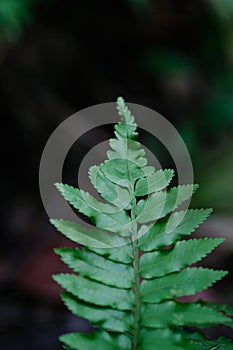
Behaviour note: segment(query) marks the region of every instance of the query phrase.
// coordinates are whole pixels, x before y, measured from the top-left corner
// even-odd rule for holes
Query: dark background
[[[56,127],[72,113],[95,104],[115,101],[117,96],[122,95],[127,101],[144,105],[159,112],[174,124],[186,142],[192,157],[196,182],[200,183],[200,188],[193,201],[193,207],[214,207],[214,215],[199,231],[198,235],[223,236],[228,239],[215,254],[202,263],[208,266],[231,270],[230,274],[204,296],[233,306],[232,292],[233,213],[233,44],[233,1],[227,0],[110,0],[106,1],[22,0],[0,0],[0,106],[1,128],[1,201],[0,310],[0,349],[15,350],[62,349],[57,339],[59,334],[70,331],[88,329],[84,320],[78,320],[66,311],[59,298],[60,290],[51,279],[51,274],[65,269],[53,252],[52,247],[70,244],[50,226],[39,196],[38,173],[40,158],[47,139]],[[212,337],[223,334],[233,338],[232,331],[224,328],[209,329],[207,334]]]

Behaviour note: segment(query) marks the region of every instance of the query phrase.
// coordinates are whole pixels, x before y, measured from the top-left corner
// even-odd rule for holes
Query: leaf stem
[[[134,196],[132,200],[132,205],[131,216],[133,229],[132,240],[132,244],[134,260],[133,264],[134,272],[134,292],[135,304],[134,313],[135,317],[134,320],[133,341],[133,350],[137,349],[139,330],[140,308],[140,285],[139,264],[139,259],[138,238],[138,232],[136,219],[135,215],[136,207],[136,200]]]

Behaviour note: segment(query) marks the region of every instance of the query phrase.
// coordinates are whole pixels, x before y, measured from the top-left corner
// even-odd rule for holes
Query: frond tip
[[[118,113],[121,118],[121,122],[115,125],[115,134],[118,139],[130,139],[134,140],[138,137],[138,133],[136,132],[137,128],[137,124],[135,123],[135,119],[130,110],[125,103],[124,99],[122,97],[118,97],[117,99],[116,108]]]

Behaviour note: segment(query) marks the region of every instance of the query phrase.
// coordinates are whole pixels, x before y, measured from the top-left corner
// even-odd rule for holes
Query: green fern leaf
[[[60,274],[58,275],[53,275],[53,279],[69,292],[78,298],[86,302],[91,303],[102,306],[110,306],[114,309],[123,310],[131,310],[133,306],[133,295],[132,290],[115,288],[95,282],[83,277],[72,274]]]
[[[66,335],[60,336],[60,340],[70,347],[75,350],[83,350],[92,349],[93,347],[97,350],[115,350],[119,349],[126,350],[130,350],[131,348],[130,340],[127,336],[123,335],[111,335],[106,332],[96,332],[89,334],[73,333]]]
[[[66,200],[76,209],[77,209],[83,214],[91,218],[92,222],[98,227],[129,236],[131,228],[131,223],[130,218],[126,212],[112,205],[107,204],[100,202],[88,193],[68,185],[56,184],[57,187]]]
[[[65,304],[70,311],[77,316],[85,318],[91,322],[94,326],[99,327],[106,330],[116,332],[128,332],[132,331],[133,325],[133,314],[130,312],[125,312],[108,308],[99,308],[82,302],[71,294],[66,292],[62,292],[62,298]]]
[[[163,328],[175,326],[194,326],[207,325],[209,326],[219,324],[225,324],[231,321],[230,317],[226,317],[214,310],[210,308],[205,307],[198,304],[187,303],[183,303],[172,301],[167,301],[162,303],[150,305],[151,304],[145,304],[142,309],[142,325],[146,327],[157,328]]]
[[[204,337],[202,333],[194,332],[187,332],[183,331],[178,332],[170,329],[145,329],[147,328],[141,330],[139,340],[139,350],[152,350],[156,349],[177,350],[231,350],[232,346],[232,342],[222,337],[214,341],[208,340]]]
[[[120,158],[112,160],[105,161],[105,162],[101,167],[101,169],[105,176],[112,182],[118,185],[123,187],[130,188],[131,184],[134,184],[137,179],[141,178],[145,175],[144,174],[143,170],[134,163],[133,162],[126,159],[118,159]]]
[[[212,209],[198,209],[194,210],[191,210],[176,212],[172,214],[165,220],[156,223],[150,226],[144,225],[140,228],[138,233],[139,237],[139,246],[141,250],[146,251],[154,251],[160,248],[168,246],[174,243],[184,237],[192,233],[202,223],[207,219],[212,211]]]
[[[180,241],[176,243],[174,247],[168,250],[159,251],[147,253],[143,254],[140,260],[140,275],[145,278],[149,279],[162,276],[170,273],[178,271],[189,265],[190,265],[200,260],[210,253],[213,249],[224,241],[224,239],[214,239],[204,238],[202,239],[196,239],[185,241]]]
[[[193,295],[213,285],[217,281],[223,278],[227,273],[226,271],[219,271],[206,268],[187,268],[180,272],[176,272],[172,274],[168,275],[152,280],[146,280],[142,281],[141,288],[141,297],[144,302],[151,303],[156,303],[161,301],[170,299],[181,296]]]
[[[223,324],[231,328],[233,328],[233,320],[232,318],[233,314],[233,310],[229,307],[228,306],[223,304],[223,305],[218,304],[214,302],[209,302],[199,301],[199,304],[203,306],[203,305],[216,311],[227,317],[229,319]]]
[[[197,348],[193,347],[192,348],[191,342],[186,340],[185,338],[181,336],[181,333],[177,333],[169,329],[170,328],[164,329],[150,329],[144,328],[140,331],[139,338],[139,344],[138,349],[141,350],[152,350],[156,349],[177,350],[197,350]]]
[[[143,156],[145,156],[145,150],[141,148],[141,144],[139,142],[131,140],[125,139],[119,139],[121,140],[114,139],[110,139],[109,144],[113,151],[109,151],[108,150],[107,155],[110,160],[119,159],[131,161],[131,162],[139,167],[143,167],[147,165],[147,159]]]
[[[171,180],[174,175],[174,171],[170,169],[163,170],[165,171],[160,170],[156,172],[151,175],[138,180],[136,184],[135,191],[135,196],[138,197],[144,196],[152,193],[155,192],[163,190],[164,188],[168,186]]]
[[[71,240],[79,244],[97,247],[104,248],[115,247],[130,243],[128,239],[121,237],[111,232],[98,229],[90,229],[83,227],[76,223],[60,219],[51,219],[50,222],[62,233]]]
[[[233,316],[233,310],[228,306],[223,304],[223,305],[218,304],[214,302],[200,302],[204,305],[208,305],[207,306],[212,308],[217,311],[221,312],[229,316]]]
[[[129,245],[125,245],[121,246],[117,246],[117,248],[97,248],[89,246],[88,249],[89,250],[93,251],[101,256],[103,256],[110,260],[123,263],[126,264],[132,263],[133,262],[133,258],[131,246]]]
[[[69,248],[59,248],[55,250],[65,264],[73,270],[74,274],[59,274],[52,277],[63,288],[62,299],[69,310],[77,316],[85,318],[97,329],[89,334],[74,333],[63,335],[60,339],[68,350],[153,350],[157,349],[172,350],[232,350],[232,342],[222,337],[213,341],[208,339],[200,332],[186,331],[187,326],[202,328],[221,324],[233,328],[233,311],[225,305],[201,301],[190,303],[177,302],[176,297],[192,295],[209,287],[226,275],[225,271],[190,266],[203,258],[224,241],[220,238],[205,238],[182,240],[191,233],[211,214],[211,209],[199,209],[174,212],[182,203],[190,198],[197,189],[197,185],[184,185],[167,189],[174,174],[173,169],[157,170],[152,166],[148,166],[145,151],[137,139],[137,126],[133,115],[120,97],[117,101],[117,110],[122,120],[115,126],[115,139],[111,139],[109,143],[111,149],[107,152],[107,160],[98,166],[92,166],[89,170],[89,179],[103,201],[99,201],[88,193],[76,188],[63,184],[56,184],[59,191],[72,206],[91,220],[97,228],[90,229],[73,222],[60,219],[50,219],[51,223],[64,235],[83,247]]]
[[[84,249],[71,248],[61,248],[59,249],[55,249],[55,252],[61,256],[62,261],[68,265],[72,269],[80,275],[103,283],[110,286],[114,286],[120,288],[132,288],[134,280],[133,279],[133,270],[131,266],[119,263],[115,263],[96,254],[91,252]]]
[[[180,204],[192,196],[193,192],[197,189],[197,185],[185,185],[183,186],[175,187],[171,189],[166,192],[161,191],[161,192],[154,193],[146,198],[148,199],[143,199],[139,201],[136,207],[136,218],[138,223],[145,223],[156,220],[162,218],[172,211],[176,209]]]
[[[132,208],[130,195],[128,189],[123,188],[120,186],[118,186],[114,183],[109,180],[108,179],[101,170],[99,166],[92,166],[89,170],[89,177],[92,184],[98,192],[103,199],[109,202],[110,202],[116,206],[123,209],[130,209]]]

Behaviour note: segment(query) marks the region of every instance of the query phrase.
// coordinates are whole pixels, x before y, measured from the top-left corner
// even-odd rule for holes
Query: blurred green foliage
[[[145,53],[144,57],[143,57],[142,61],[146,68],[150,73],[153,76],[164,78],[167,78],[175,76],[187,76],[191,77],[195,70],[195,65],[192,59],[183,54],[174,51],[160,50],[152,49]]]
[[[19,38],[22,34],[23,30],[25,24],[30,22],[32,18],[31,13],[33,5],[38,1],[36,0],[0,0],[0,30],[2,35],[6,36],[9,41]]]
[[[150,0],[128,0],[128,2],[133,9],[137,12],[138,10],[138,12],[148,10],[150,9]]]
[[[212,87],[211,93],[204,106],[203,111],[203,116],[206,116],[205,120],[206,126],[209,125],[214,131],[219,132],[220,129],[227,128],[233,125],[233,77],[230,71],[227,75],[221,76],[216,78],[213,84],[213,89]]]
[[[218,14],[222,16],[224,20],[226,19],[228,20],[232,20],[233,12],[233,1],[231,0],[209,0],[210,4],[212,4],[217,12]]]
[[[194,169],[197,179],[202,185],[196,205],[206,205],[214,206],[217,211],[232,212],[233,204],[233,188],[232,184],[233,172],[232,164],[233,130],[233,0],[206,0],[201,15],[200,22],[191,31],[195,44],[190,51],[186,52],[177,45],[173,47],[164,40],[158,43],[155,39],[154,45],[146,48],[138,62],[142,68],[158,85],[168,103],[171,96],[173,101],[177,100],[177,104],[186,104],[194,108],[177,115],[179,129],[191,153],[194,164]],[[169,22],[162,29],[165,34],[168,27],[170,36],[172,32],[172,21],[176,22],[177,18],[184,20],[183,14],[179,13],[178,6],[171,7],[176,1],[166,1],[162,4],[159,0],[151,2],[156,18],[165,13]],[[195,105],[195,96],[198,96],[198,105]],[[177,33],[174,31],[174,36],[177,40]],[[223,171],[225,175],[222,180]],[[179,9],[184,10],[184,6]],[[190,12],[195,17],[194,12]]]

